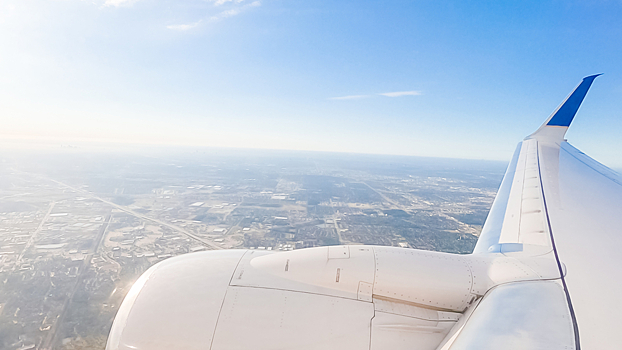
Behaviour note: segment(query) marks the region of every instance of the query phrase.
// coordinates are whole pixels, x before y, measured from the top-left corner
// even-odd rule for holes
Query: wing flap
[[[539,281],[537,282],[524,282],[504,284],[492,289],[477,306],[468,319],[459,333],[451,339],[452,343],[446,343],[441,349],[460,350],[474,349],[485,350],[493,350],[504,349],[508,350],[557,349],[561,350],[574,349],[574,335],[572,322],[565,299],[563,288],[557,281]]]

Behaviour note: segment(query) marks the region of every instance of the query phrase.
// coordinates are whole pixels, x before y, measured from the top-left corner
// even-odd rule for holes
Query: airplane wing
[[[622,312],[622,307],[614,301],[622,292],[621,270],[622,262],[622,182],[620,175],[594,160],[572,146],[563,138],[588,90],[597,75],[585,78],[571,94],[538,130],[520,143],[510,164],[473,254],[484,254],[496,251],[527,261],[531,257],[548,258],[554,261],[563,275],[560,280],[565,302],[572,324],[573,348],[617,348],[619,341],[615,334],[622,324],[617,316]],[[479,333],[478,338],[495,337],[492,327]],[[493,322],[498,315],[489,314],[487,322]],[[528,293],[532,291],[517,291],[509,296],[516,297],[521,293]],[[551,332],[551,327],[542,325],[542,332]],[[526,314],[511,315],[511,322]],[[531,322],[546,316],[528,317]]]
[[[622,292],[620,279],[622,227],[622,179],[615,173],[569,145],[564,139],[565,133],[595,77],[586,78],[539,129],[520,143],[507,171],[473,254],[462,255],[380,246],[332,246],[277,253],[253,250],[237,250],[193,253],[169,259],[155,265],[142,275],[127,295],[114,321],[106,349],[396,349],[447,350],[474,349],[556,349],[615,348],[616,331],[622,324],[617,317],[622,308],[615,300]]]

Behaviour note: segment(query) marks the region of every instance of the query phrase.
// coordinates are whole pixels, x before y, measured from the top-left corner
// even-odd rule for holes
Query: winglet
[[[603,74],[596,74],[584,78],[580,84],[575,89],[564,101],[546,121],[537,131],[530,135],[527,139],[532,138],[546,138],[560,141],[564,139],[565,134],[594,80],[594,79]]]

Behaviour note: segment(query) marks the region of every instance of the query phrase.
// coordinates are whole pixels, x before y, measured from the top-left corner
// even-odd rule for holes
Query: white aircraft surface
[[[321,247],[278,253],[254,250],[234,250],[193,253],[169,259],[154,265],[139,278],[122,303],[111,330],[106,350],[209,349],[409,349],[432,350],[497,349],[620,349],[619,332],[622,328],[622,235],[622,177],[565,142],[564,136],[595,76],[585,78],[543,125],[519,144],[511,161],[473,253],[464,255],[390,247],[357,245]]]

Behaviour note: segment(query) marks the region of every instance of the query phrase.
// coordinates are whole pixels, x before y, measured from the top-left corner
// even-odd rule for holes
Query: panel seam
[[[544,206],[544,210],[548,226],[552,246],[555,256],[567,302],[571,318],[573,324],[575,347],[576,350],[581,350],[580,343],[579,331],[575,313],[563,271],[563,270],[556,247],[547,205],[542,178],[540,159],[540,150],[539,143],[537,143],[537,153],[538,169],[540,184]]]
[[[213,346],[213,344],[215,337],[222,310],[224,306],[229,289],[231,286],[231,282],[240,264],[245,256],[249,251],[250,250],[246,250],[242,255],[238,261],[235,268],[233,270],[231,277],[224,294],[220,308],[218,314],[211,339],[210,345],[209,348],[211,350]]]
[[[590,169],[611,181],[620,186],[622,186],[622,183],[618,180],[611,177],[587,163],[587,162],[583,160],[578,156],[572,152],[571,152],[560,145],[560,149],[565,152],[578,161],[586,166]],[[584,154],[583,155],[588,158],[589,158],[605,168],[610,171],[615,173],[615,171],[602,164],[595,160]],[[573,146],[569,144],[568,145],[570,146],[575,150],[582,153],[581,151],[577,149]]]
[[[313,292],[296,290],[283,288],[279,288],[264,286],[240,285],[229,285],[229,287],[234,288],[250,288],[254,289],[273,290],[288,292],[296,293],[300,293],[310,295],[314,295],[332,298],[336,298],[341,299],[366,303],[374,303],[355,298],[333,295],[319,293]]]

